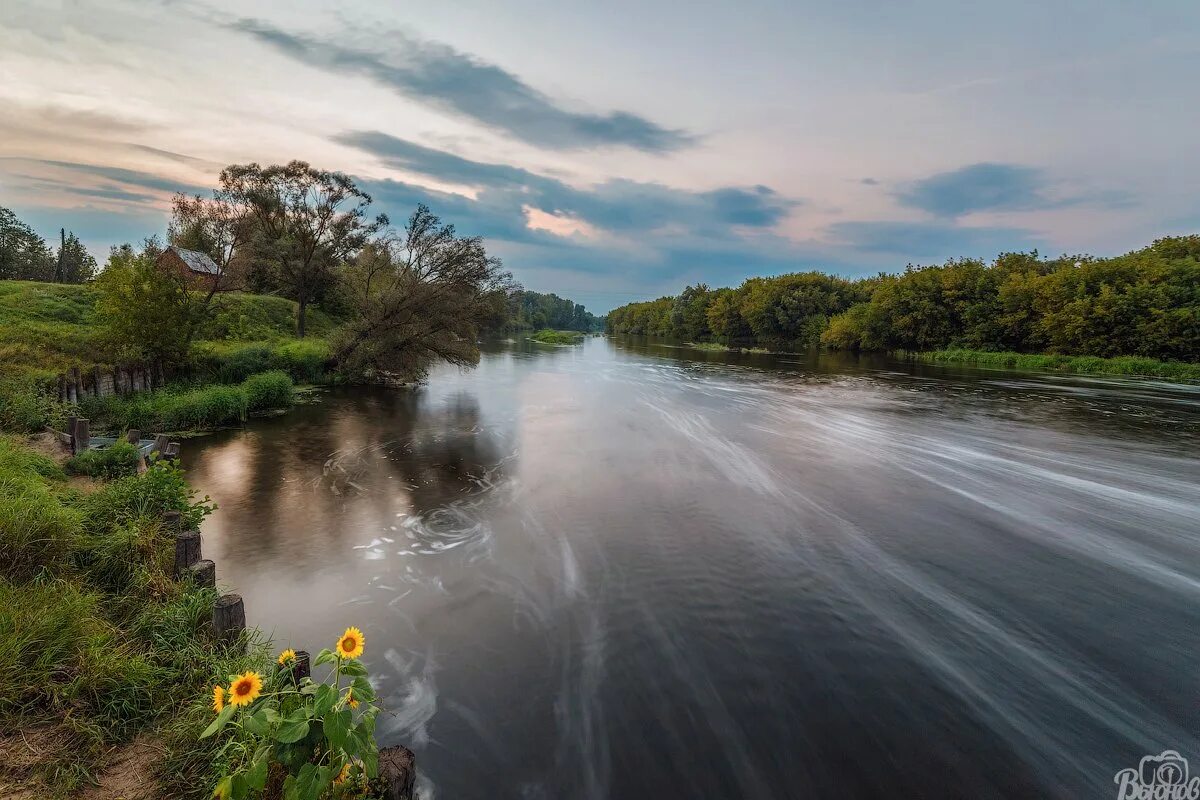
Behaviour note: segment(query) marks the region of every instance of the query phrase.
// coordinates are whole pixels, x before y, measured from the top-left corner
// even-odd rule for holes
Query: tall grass
[[[1200,364],[1166,361],[1134,356],[1108,357],[1026,354],[1010,352],[996,352],[962,349],[949,349],[929,352],[905,354],[916,359],[933,363],[958,363],[1023,370],[1156,377],[1178,380],[1193,381],[1200,380]]]
[[[61,745],[45,755],[21,779],[41,779],[48,786],[36,796],[71,797],[97,766],[108,746],[127,739],[151,723],[161,726],[172,745],[166,797],[198,796],[210,788],[220,755],[207,745],[195,746],[196,726],[204,716],[199,709],[212,677],[251,667],[265,669],[262,647],[227,649],[213,639],[207,627],[215,592],[171,579],[172,538],[161,522],[165,510],[181,510],[186,525],[197,525],[211,507],[194,499],[179,470],[169,463],[156,463],[144,474],[105,482],[93,491],[83,493],[66,485],[62,470],[13,439],[0,437],[0,730],[16,732],[26,725],[52,728]]]

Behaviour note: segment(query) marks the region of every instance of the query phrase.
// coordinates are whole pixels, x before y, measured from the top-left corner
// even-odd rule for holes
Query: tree
[[[257,230],[254,216],[248,208],[221,190],[214,190],[212,199],[178,194],[173,198],[171,219],[168,229],[168,238],[173,245],[206,253],[217,267],[217,274],[198,279],[187,273],[173,273],[188,312],[183,322],[187,327],[185,341],[189,346],[198,329],[216,309],[215,299],[221,294],[242,288],[248,262],[254,258],[250,245]]]
[[[293,161],[285,165],[260,166],[256,163],[231,166],[222,171],[216,198],[254,219],[251,245],[255,256],[272,263],[282,291],[298,302],[297,334],[304,337],[307,307],[335,283],[338,269],[388,223],[385,215],[368,222],[366,214],[371,198],[342,173],[315,169],[305,162]]]
[[[97,263],[95,259],[87,250],[73,232],[69,233],[64,230],[60,230],[61,241],[57,258],[57,265],[55,278],[56,282],[74,284],[81,284],[93,279],[97,272]]]
[[[333,359],[339,369],[353,373],[390,373],[412,378],[421,376],[432,361],[439,358],[458,365],[472,365],[478,358],[476,342],[480,326],[494,312],[496,295],[514,289],[510,275],[502,270],[499,260],[488,256],[481,238],[457,236],[453,226],[444,224],[428,208],[421,204],[409,219],[405,230],[371,242],[348,264],[342,275],[343,292],[355,315],[334,337]]]
[[[145,240],[140,252],[128,244],[112,247],[106,268],[94,282],[99,292],[95,314],[115,355],[124,359],[147,361],[161,361],[171,365],[181,363],[187,355],[190,311],[187,298],[176,278],[156,265],[156,260],[163,250],[157,239]]]
[[[54,274],[54,259],[45,242],[26,224],[18,219],[12,211],[6,208],[0,207],[0,279],[50,281]]]

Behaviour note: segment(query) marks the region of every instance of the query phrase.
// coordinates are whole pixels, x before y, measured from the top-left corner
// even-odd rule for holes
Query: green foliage
[[[930,352],[909,354],[918,359],[934,363],[957,363],[989,367],[1008,368],[1032,371],[1056,371],[1061,372],[1142,376],[1193,381],[1200,380],[1200,364],[1165,361],[1133,356],[1102,358],[1091,356],[1079,356],[1028,354],[958,349],[949,349]]]
[[[127,442],[117,442],[110,446],[100,449],[90,449],[78,454],[67,462],[66,469],[70,474],[104,478],[117,478],[136,474],[140,456],[137,447]]]
[[[509,292],[496,292],[495,297],[495,307],[489,320],[483,325],[485,332],[509,332],[525,330],[567,330],[587,333],[601,331],[603,320],[586,311],[584,306],[551,293],[547,294],[522,289]]]
[[[334,666],[330,679],[319,682],[306,677],[297,682],[289,669],[289,662],[281,655],[282,668],[264,677],[257,672],[229,676],[229,688],[222,687],[225,698],[233,696],[240,683],[259,680],[262,694],[252,694],[250,703],[235,705],[229,701],[199,737],[220,736],[228,767],[213,791],[214,796],[236,800],[253,796],[266,789],[273,768],[282,767],[284,796],[298,800],[316,800],[323,797],[362,796],[370,781],[378,775],[378,749],[374,736],[376,715],[375,696],[366,668],[355,658],[344,658],[326,648],[314,660],[313,667]]]
[[[0,375],[0,431],[20,433],[32,433],[41,431],[45,426],[60,422],[64,415],[62,407],[51,395],[51,390],[47,380],[35,373],[28,372],[9,375]]]
[[[14,579],[25,580],[48,568],[54,568],[65,563],[78,538],[81,516],[78,511],[61,503],[48,476],[62,477],[47,460],[22,449],[9,439],[0,438],[0,563],[5,574]]]
[[[579,332],[571,331],[539,330],[527,338],[537,342],[545,344],[564,345],[574,345],[582,343],[584,339],[584,334]]]
[[[326,341],[314,338],[281,342],[265,342],[246,344],[206,342],[197,347],[192,359],[193,372],[199,377],[226,383],[240,383],[253,374],[275,370],[286,372],[298,383],[313,384],[328,382],[332,376],[326,371],[331,353]]]
[[[125,360],[160,361],[173,365],[182,363],[188,350],[193,311],[181,283],[167,270],[159,269],[155,262],[160,251],[155,243],[149,242],[140,252],[127,245],[113,248],[107,266],[94,283],[99,293],[94,318],[103,331],[109,350]]]
[[[953,348],[1111,358],[1125,356],[1164,361],[1200,362],[1200,235],[1159,240],[1147,248],[1106,260],[1073,255],[1047,260],[1035,253],[1003,253],[991,264],[965,258],[937,266],[911,267],[901,274],[849,281],[813,273],[749,279],[736,289],[689,287],[677,298],[667,297],[614,309],[607,317],[609,333],[655,335],[742,345],[756,344],[775,349],[800,349],[818,338],[828,347],[852,350],[899,350],[921,352]],[[699,321],[701,308],[708,325],[707,335]],[[1145,363],[1137,368],[1160,370],[1164,369]]]
[[[155,460],[143,475],[125,477],[107,483],[98,490],[82,497],[74,505],[83,512],[85,530],[92,532],[126,524],[133,520],[160,519],[166,511],[179,511],[184,525],[195,528],[215,508],[207,496],[198,501],[194,499],[196,493],[187,486],[182,470],[171,461]]]
[[[241,385],[245,395],[247,410],[251,412],[274,409],[289,408],[295,403],[295,394],[293,381],[287,373],[279,370],[252,375]]]
[[[291,336],[296,326],[297,303],[284,297],[238,293],[225,293],[214,300],[214,310],[210,318],[198,327],[198,336],[202,339],[214,340],[253,341],[268,340]],[[307,313],[307,335],[324,336],[331,332],[336,324],[334,318],[319,310],[309,309]]]
[[[54,275],[54,259],[44,240],[39,236],[25,223],[19,220],[11,210],[0,206],[0,280],[50,280]]]

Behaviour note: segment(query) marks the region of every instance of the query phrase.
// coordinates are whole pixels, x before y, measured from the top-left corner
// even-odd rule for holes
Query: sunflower
[[[336,645],[336,653],[341,658],[353,659],[361,656],[364,649],[365,640],[361,630],[355,627],[348,627]]]
[[[281,652],[277,661],[280,666],[284,666],[289,662],[295,660],[296,654],[294,650],[289,648]]]
[[[262,689],[262,680],[258,673],[253,671],[248,671],[233,681],[228,692],[228,701],[235,706],[242,706],[250,704],[258,697]]]
[[[360,705],[360,701],[353,698],[353,689],[348,689],[346,696],[346,701],[348,706],[352,709],[356,709]]]
[[[215,712],[220,713],[223,709],[225,705],[225,689],[219,685],[213,685],[213,694],[212,707]]]
[[[343,766],[339,774],[334,781],[334,785],[339,785],[345,782],[349,777],[351,770],[351,764],[347,761]]]

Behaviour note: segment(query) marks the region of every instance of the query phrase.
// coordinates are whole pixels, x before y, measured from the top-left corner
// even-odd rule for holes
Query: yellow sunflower
[[[353,698],[353,690],[349,689],[347,692],[346,699],[347,705],[352,709],[356,709],[359,705],[361,702]]]
[[[281,652],[278,658],[278,664],[282,666],[296,659],[296,654],[294,650],[289,648]]]
[[[361,656],[364,650],[365,639],[361,631],[355,627],[348,627],[337,643],[336,650],[337,655],[341,658],[353,659]]]
[[[219,713],[223,710],[225,703],[225,689],[219,685],[213,685],[213,695],[212,706],[214,711]]]
[[[339,785],[345,782],[349,777],[351,770],[351,765],[348,761],[342,768],[339,774],[334,781],[334,785]]]
[[[262,691],[262,680],[258,673],[253,671],[248,671],[234,680],[228,691],[228,701],[235,706],[245,706],[254,701]]]

